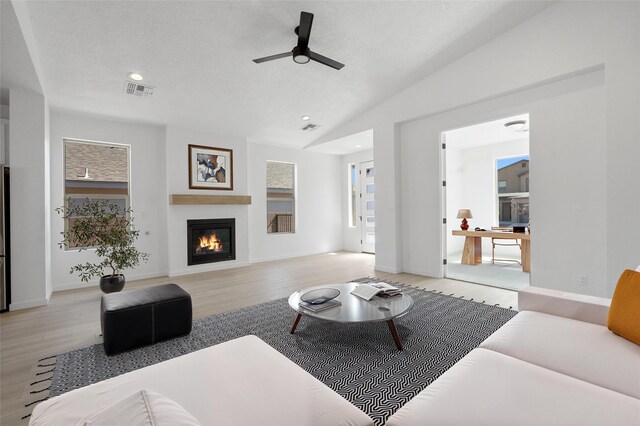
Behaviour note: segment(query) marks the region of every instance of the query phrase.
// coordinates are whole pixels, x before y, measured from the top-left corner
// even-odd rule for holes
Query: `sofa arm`
[[[578,320],[605,326],[607,325],[609,307],[611,299],[597,297],[530,286],[523,289],[518,292],[518,311],[534,311]]]

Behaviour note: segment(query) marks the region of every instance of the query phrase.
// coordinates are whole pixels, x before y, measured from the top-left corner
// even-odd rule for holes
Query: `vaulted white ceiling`
[[[78,1],[29,1],[27,5],[41,71],[43,88],[52,109],[147,123],[177,125],[245,137],[253,141],[302,148],[331,130],[437,69],[476,48],[548,6],[546,2],[500,1]],[[260,64],[253,63],[252,59],[291,50],[298,40],[293,31],[303,10],[315,14],[310,40],[310,49],[347,65],[338,71],[314,62],[300,65],[287,58]],[[145,83],[156,87],[150,99],[123,95],[127,75],[133,71],[141,73]],[[315,131],[304,131],[301,116],[307,114],[318,127]]]

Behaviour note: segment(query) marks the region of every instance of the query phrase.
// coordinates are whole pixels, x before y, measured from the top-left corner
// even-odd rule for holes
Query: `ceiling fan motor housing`
[[[265,57],[254,59],[254,63],[261,63],[291,56],[294,62],[301,64],[306,64],[312,60],[338,70],[342,69],[345,65],[310,50],[308,46],[314,15],[311,13],[302,11],[300,15],[300,25],[295,28],[295,32],[298,36],[298,43],[290,52],[282,53]]]
[[[305,64],[309,62],[310,60],[310,50],[307,46],[304,50],[303,52],[298,46],[295,46],[292,50],[292,55],[294,62],[301,64]]]

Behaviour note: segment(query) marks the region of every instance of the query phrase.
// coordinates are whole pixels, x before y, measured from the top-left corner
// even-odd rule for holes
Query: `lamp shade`
[[[458,211],[457,218],[459,219],[463,219],[473,218],[471,211],[468,209],[461,209]]]

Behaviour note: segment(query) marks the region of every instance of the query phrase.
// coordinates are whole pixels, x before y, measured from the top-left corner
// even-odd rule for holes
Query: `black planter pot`
[[[100,287],[103,293],[108,293],[117,292],[121,291],[124,287],[125,283],[125,278],[123,274],[118,274],[113,277],[109,275],[100,277]]]

